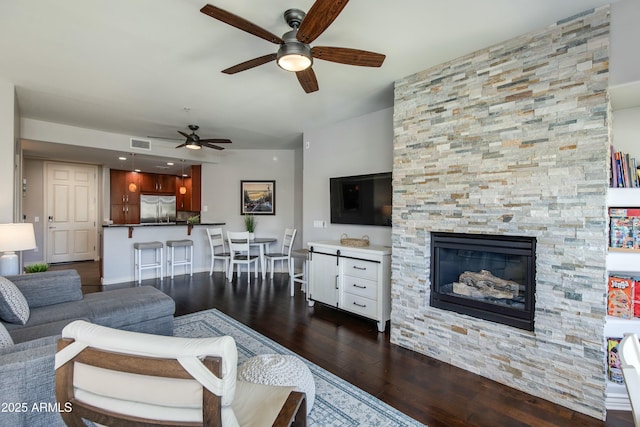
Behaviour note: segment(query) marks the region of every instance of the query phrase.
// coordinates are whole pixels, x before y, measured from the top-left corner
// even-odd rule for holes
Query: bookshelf
[[[640,251],[612,249],[608,251],[606,261],[607,276],[614,274],[625,276],[640,276]],[[607,196],[607,207],[640,207],[640,188],[609,188]],[[640,318],[625,319],[607,315],[605,325],[605,339],[609,337],[623,337],[625,333],[635,332],[640,335]],[[624,384],[618,384],[607,380],[606,397],[606,409],[611,410],[632,410]]]
[[[615,149],[626,152],[632,157],[640,160],[640,153],[638,141],[640,137],[640,81],[612,87],[609,91],[613,110],[613,122],[612,142]],[[608,251],[606,258],[607,280],[610,275],[615,274],[625,276],[640,276],[640,251],[613,249]],[[609,207],[618,208],[640,208],[640,188],[609,188],[607,195],[607,212]],[[609,337],[623,337],[625,333],[634,332],[640,335],[640,318],[627,319],[611,316],[606,316],[604,335],[605,339]],[[624,384],[617,384],[607,379],[605,406],[609,410],[632,410]]]

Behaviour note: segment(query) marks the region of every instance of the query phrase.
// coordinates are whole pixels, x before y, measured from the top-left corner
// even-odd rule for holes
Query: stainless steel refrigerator
[[[140,195],[140,219],[141,223],[159,223],[176,222],[176,196]]]

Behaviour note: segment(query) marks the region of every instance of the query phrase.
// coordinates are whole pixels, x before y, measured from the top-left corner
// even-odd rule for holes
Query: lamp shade
[[[10,223],[8,224],[0,224],[0,252],[4,252],[28,250],[36,248],[36,244],[33,224],[29,223]]]

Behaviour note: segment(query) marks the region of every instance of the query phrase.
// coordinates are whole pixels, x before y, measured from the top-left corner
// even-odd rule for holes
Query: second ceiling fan
[[[186,147],[192,149],[200,149],[204,147],[210,148],[218,150],[224,150],[224,148],[214,144],[233,143],[228,139],[201,139],[196,133],[200,126],[194,125],[188,125],[189,130],[191,130],[191,134],[178,130],[178,133],[185,137],[186,139],[184,143],[175,147],[178,148]]]
[[[380,67],[384,61],[385,55],[373,52],[350,48],[319,46],[310,47],[309,44],[322,34],[337,17],[346,5],[349,0],[316,0],[312,6],[306,14],[298,9],[290,9],[284,12],[284,19],[292,30],[279,37],[243,18],[209,4],[205,5],[200,11],[204,14],[275,44],[281,45],[277,53],[269,54],[243,62],[221,72],[228,74],[233,74],[259,66],[275,60],[280,67],[288,71],[295,72],[299,82],[306,93],[314,92],[319,89],[317,79],[312,68],[313,58],[350,65],[373,67]]]

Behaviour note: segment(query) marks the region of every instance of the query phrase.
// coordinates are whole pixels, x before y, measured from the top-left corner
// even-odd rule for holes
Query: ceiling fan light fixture
[[[284,35],[283,39],[286,41],[279,49],[276,57],[276,61],[279,67],[285,70],[295,72],[303,71],[311,66],[313,62],[311,54],[311,50],[309,46],[301,42],[295,41],[295,35],[296,31],[292,31]],[[291,37],[286,37],[292,33],[293,41],[289,41]]]
[[[188,141],[185,146],[190,149],[196,150],[200,150],[202,148],[200,144],[199,144],[194,141]]]

